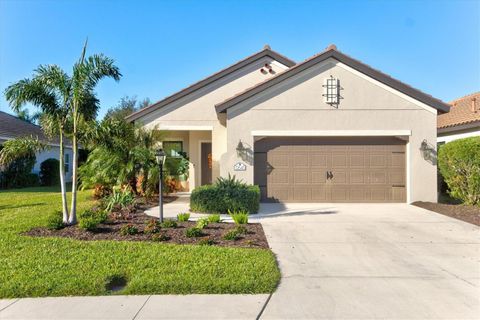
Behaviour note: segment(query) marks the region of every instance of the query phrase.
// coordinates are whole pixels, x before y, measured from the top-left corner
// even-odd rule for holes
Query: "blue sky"
[[[100,115],[126,95],[158,100],[259,50],[267,43],[275,50],[297,61],[301,61],[335,43],[339,50],[427,93],[446,101],[480,90],[480,1],[260,1],[76,1],[70,0],[41,1],[18,1],[0,0],[0,110],[11,112],[3,94],[5,87],[15,81],[29,76],[39,64],[57,64],[68,70],[78,57],[84,40],[88,36],[90,53],[103,53],[115,59],[124,76],[119,83],[107,79],[98,86],[97,91],[102,107]]]

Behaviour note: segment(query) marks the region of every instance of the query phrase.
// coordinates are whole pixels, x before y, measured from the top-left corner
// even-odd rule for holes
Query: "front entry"
[[[405,141],[391,137],[363,137],[327,138],[305,137],[273,137],[260,139],[255,144],[254,182],[260,187],[262,195],[262,201],[275,202],[406,202],[406,188]]]
[[[212,182],[212,146],[211,142],[202,142],[201,145],[201,185],[211,184]]]

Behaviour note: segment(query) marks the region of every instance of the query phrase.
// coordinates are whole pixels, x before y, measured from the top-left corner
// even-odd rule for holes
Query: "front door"
[[[211,184],[212,182],[212,146],[211,142],[202,142],[201,145],[201,185]]]

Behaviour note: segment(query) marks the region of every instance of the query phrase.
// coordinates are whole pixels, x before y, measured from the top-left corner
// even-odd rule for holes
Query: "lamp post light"
[[[160,148],[161,149],[157,149],[155,155],[156,155],[156,159],[160,169],[159,176],[159,220],[161,224],[163,221],[163,166],[165,162],[166,156],[165,152]]]

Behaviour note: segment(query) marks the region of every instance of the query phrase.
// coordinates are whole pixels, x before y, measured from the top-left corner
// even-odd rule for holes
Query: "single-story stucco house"
[[[300,63],[296,63],[266,46],[260,51],[182,90],[131,115],[127,119],[149,128],[169,131],[169,141],[164,142],[164,149],[171,154],[181,151],[187,152],[191,162],[189,185],[191,190],[197,186],[210,183],[219,176],[234,175],[246,182],[260,186],[263,201],[286,202],[390,202],[437,201],[437,169],[434,157],[437,135],[437,114],[449,112],[449,105],[342,53],[332,44],[324,51]]]
[[[47,149],[36,154],[36,161],[31,173],[39,174],[41,163],[47,159],[51,158],[59,160],[59,146],[58,141],[50,139],[45,136],[41,127],[26,121],[20,119],[7,113],[0,111],[0,146],[6,141],[21,137],[34,137],[45,143],[48,147]],[[65,156],[65,160],[66,182],[72,182],[72,164],[71,160],[73,155],[71,144],[67,143],[64,150]]]
[[[458,139],[476,136],[480,136],[480,91],[457,99],[451,102],[450,101],[451,108],[449,113],[439,114],[437,122],[437,143],[442,144]]]

